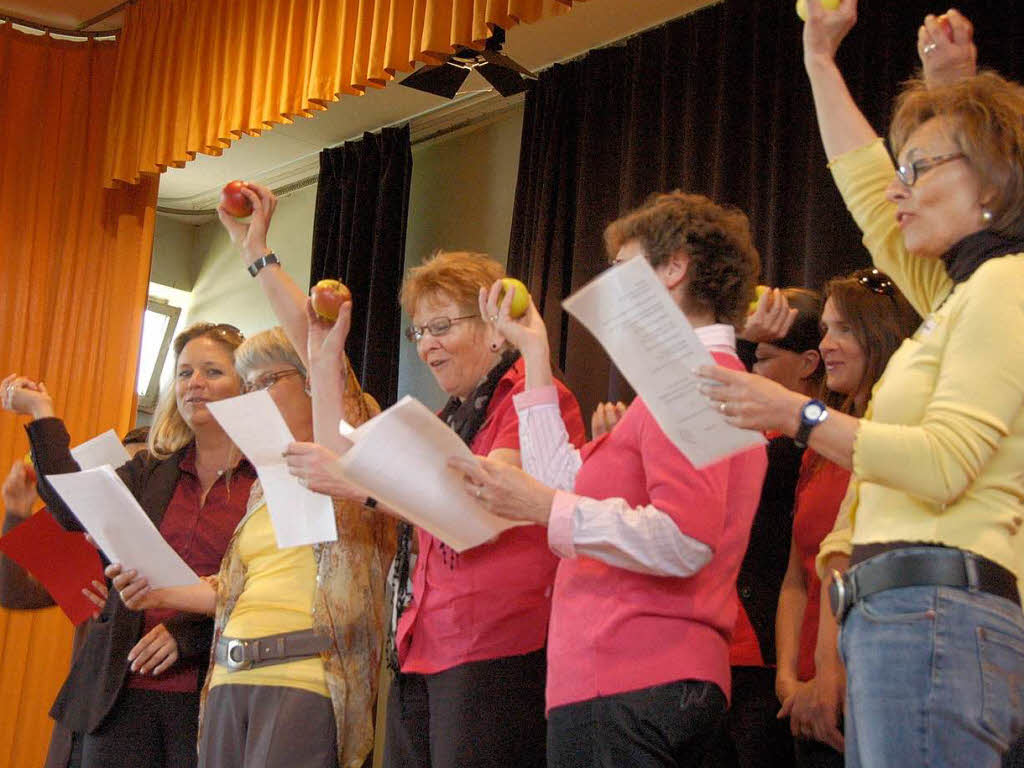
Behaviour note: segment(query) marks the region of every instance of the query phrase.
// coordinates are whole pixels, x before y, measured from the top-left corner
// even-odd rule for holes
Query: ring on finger
[[[499,316],[495,314],[496,315],[492,315],[488,318],[491,323],[495,323],[499,320]]]
[[[723,415],[726,414],[727,410],[727,403],[723,401],[723,402],[719,403],[719,410]]]
[[[922,47],[922,55],[929,55],[939,46],[934,42],[929,42]]]

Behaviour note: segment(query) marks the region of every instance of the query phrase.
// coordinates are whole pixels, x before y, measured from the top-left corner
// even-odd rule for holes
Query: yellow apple
[[[807,0],[797,0],[796,5],[796,13],[802,21],[807,21],[808,11]],[[821,0],[821,3],[824,8],[831,11],[837,10],[840,4],[840,0]]]
[[[755,291],[755,299],[748,305],[748,315],[756,311],[759,301],[763,295],[771,290],[770,287],[762,285],[757,285]]]
[[[530,302],[530,297],[527,287],[520,281],[514,278],[507,277],[502,279],[502,287],[498,297],[499,306],[504,298],[507,291],[513,291],[513,296],[509,310],[510,317],[514,319],[520,318],[527,312]]]

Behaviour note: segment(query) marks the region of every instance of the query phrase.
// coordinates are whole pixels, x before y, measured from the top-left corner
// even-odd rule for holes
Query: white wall
[[[188,324],[201,321],[230,323],[241,329],[247,336],[278,324],[257,282],[249,275],[239,255],[219,221],[214,221],[199,227],[195,249],[199,266],[186,320]],[[313,215],[317,187],[310,186],[281,197],[272,222],[268,243],[280,260],[283,267],[304,290],[309,281]]]
[[[487,253],[504,263],[507,259],[518,166],[523,114],[522,105],[491,122],[475,126],[414,147],[405,265],[406,269],[417,265],[437,249],[474,251]],[[415,346],[403,339],[400,358],[399,395],[412,394],[433,409],[439,409],[446,399],[427,368],[416,356]],[[409,323],[409,318],[403,314],[403,328]]]

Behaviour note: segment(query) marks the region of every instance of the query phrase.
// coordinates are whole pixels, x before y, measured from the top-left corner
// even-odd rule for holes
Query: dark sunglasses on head
[[[868,289],[876,293],[883,295],[894,296],[896,291],[895,287],[892,281],[888,276],[876,269],[873,268],[865,273],[857,277],[858,283]]]

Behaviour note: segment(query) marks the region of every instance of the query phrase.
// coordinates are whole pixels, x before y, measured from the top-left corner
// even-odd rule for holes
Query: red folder
[[[82,533],[65,531],[47,510],[42,509],[0,539],[0,551],[31,573],[47,590],[71,621],[77,625],[91,617],[97,609],[95,605],[82,594],[82,589],[90,586],[93,580],[104,581],[102,563],[97,549],[88,542]]]

